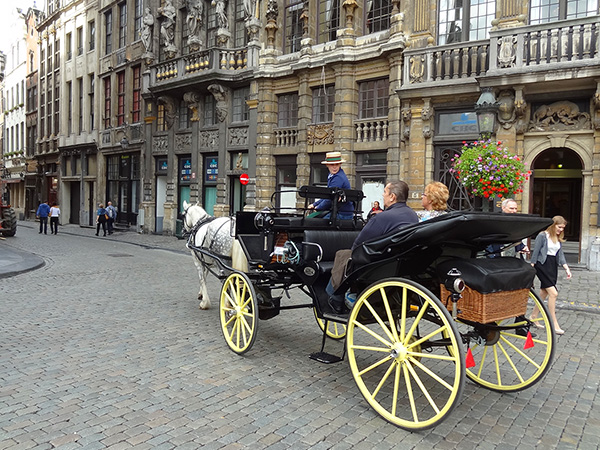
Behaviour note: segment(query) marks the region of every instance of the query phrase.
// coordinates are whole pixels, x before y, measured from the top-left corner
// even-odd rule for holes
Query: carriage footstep
[[[322,352],[316,352],[309,355],[309,358],[317,361],[322,363],[329,364],[340,362],[344,359],[343,358],[329,353],[324,352],[320,351]]]

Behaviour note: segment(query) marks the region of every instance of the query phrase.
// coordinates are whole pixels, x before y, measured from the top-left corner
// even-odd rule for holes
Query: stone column
[[[258,81],[259,86],[258,91],[258,101],[257,114],[260,114],[261,120],[257,125],[256,140],[256,208],[259,210],[270,205],[270,198],[276,187],[276,176],[275,157],[273,156],[274,146],[274,129],[277,124],[277,98],[273,92],[273,80],[264,78]]]
[[[309,86],[309,75],[308,71],[302,71],[298,76],[298,138],[297,143],[298,147],[297,168],[297,187],[308,185],[310,180],[310,158],[307,152],[307,127],[312,121],[312,97],[311,90]]]
[[[355,185],[355,156],[353,152],[354,146],[354,120],[356,114],[358,99],[358,88],[355,77],[355,65],[346,63],[338,65],[334,68],[335,74],[334,142],[336,143],[336,150],[340,150],[347,161],[345,171],[350,181],[352,187]]]
[[[401,104],[397,90],[401,88],[402,76],[403,57],[400,53],[399,55],[392,55],[388,57],[390,72],[389,86],[390,94],[388,106],[389,106],[388,121],[388,139],[389,145],[387,161],[387,173],[390,178],[402,179],[404,169],[401,155],[405,150],[405,145],[401,140]]]

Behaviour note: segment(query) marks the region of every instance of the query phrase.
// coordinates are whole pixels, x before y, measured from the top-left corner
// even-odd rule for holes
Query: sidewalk
[[[557,303],[557,308],[568,309],[600,313],[600,272],[593,272],[576,267],[572,269],[573,276],[571,280],[567,280],[564,271],[560,268],[557,286],[559,292],[559,299]],[[149,248],[161,249],[175,252],[188,253],[189,251],[185,246],[187,240],[169,236],[136,233],[132,231],[117,231],[109,236],[95,236],[95,228],[67,224],[59,228],[59,234],[64,234],[92,239],[109,240]],[[0,278],[11,276],[41,267],[45,263],[41,258],[21,251],[11,244],[10,237],[0,243]],[[20,221],[19,228],[35,229],[38,225],[34,222]],[[536,278],[535,288],[539,289],[539,282]],[[211,276],[209,280],[215,281]]]

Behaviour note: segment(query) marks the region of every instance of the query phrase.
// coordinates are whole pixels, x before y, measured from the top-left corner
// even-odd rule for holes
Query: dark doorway
[[[69,224],[80,224],[80,200],[81,202],[80,193],[80,182],[70,182],[70,213]]]
[[[580,241],[581,219],[582,187],[582,163],[577,154],[571,150],[564,148],[552,148],[539,155],[533,163],[532,193],[531,213],[538,214],[544,217],[552,217],[556,215],[562,215],[569,224],[565,230],[565,238],[570,241]]]

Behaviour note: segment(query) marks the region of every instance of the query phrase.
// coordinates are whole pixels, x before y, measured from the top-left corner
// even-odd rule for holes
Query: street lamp
[[[478,127],[480,135],[482,139],[489,139],[493,133],[495,129],[496,115],[500,105],[496,100],[493,91],[491,87],[483,87],[481,90],[481,94],[474,107],[477,117]]]

